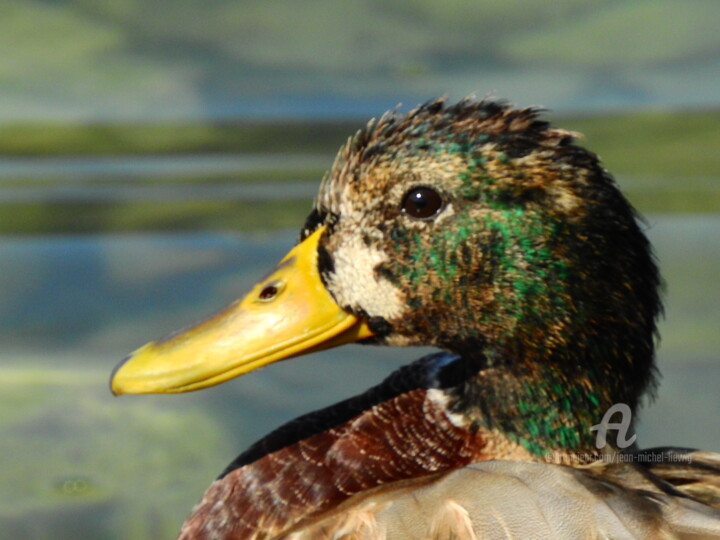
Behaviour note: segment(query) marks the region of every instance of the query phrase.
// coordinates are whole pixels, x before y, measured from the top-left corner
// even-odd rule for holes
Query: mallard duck
[[[515,109],[504,102],[465,100],[449,106],[440,98],[405,113],[391,112],[368,124],[345,143],[324,180],[296,247],[247,296],[196,326],[142,347],[117,367],[110,382],[114,394],[186,392],[217,384],[273,362],[351,342],[381,345],[428,345],[442,350],[400,369],[368,392],[285,424],[246,450],[212,484],[181,529],[182,539],[359,538],[699,538],[720,536],[720,455],[677,448],[639,450],[632,434],[603,416],[616,405],[634,417],[642,396],[656,386],[654,354],[660,280],[651,250],[633,209],[594,154],[574,144],[574,133],[551,127],[534,108]]]

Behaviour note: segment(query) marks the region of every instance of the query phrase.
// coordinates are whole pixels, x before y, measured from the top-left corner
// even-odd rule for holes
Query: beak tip
[[[114,367],[111,373],[109,381],[109,388],[111,393],[115,396],[119,396],[125,393],[122,389],[122,385],[118,383],[117,376],[118,373],[125,364],[131,359],[133,355],[131,354],[126,357]]]

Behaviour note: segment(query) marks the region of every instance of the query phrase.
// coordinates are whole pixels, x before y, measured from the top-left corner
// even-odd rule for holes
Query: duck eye
[[[417,219],[426,219],[434,216],[443,208],[443,200],[440,194],[436,191],[427,187],[416,187],[407,192],[402,201],[401,205],[402,211],[411,217]]]

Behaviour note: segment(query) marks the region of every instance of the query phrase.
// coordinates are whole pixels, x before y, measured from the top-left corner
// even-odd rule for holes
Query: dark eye
[[[413,218],[420,219],[426,219],[434,216],[443,208],[443,201],[441,195],[436,191],[427,187],[417,187],[410,190],[404,197],[401,206],[403,212]]]

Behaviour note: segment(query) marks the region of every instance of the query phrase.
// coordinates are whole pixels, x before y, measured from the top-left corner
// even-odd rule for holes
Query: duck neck
[[[553,461],[590,461],[628,446],[627,441],[633,441],[632,419],[636,402],[627,403],[613,391],[613,385],[604,385],[599,373],[585,372],[581,375],[557,365],[547,364],[490,362],[485,357],[480,364],[476,359],[464,359],[472,373],[459,384],[447,390],[449,396],[448,409],[474,428],[498,432],[510,441],[520,445],[538,459]],[[601,431],[606,434],[600,438],[597,427],[605,418],[606,413],[617,403],[624,403],[620,408],[621,418],[615,415],[608,419],[614,423]]]

